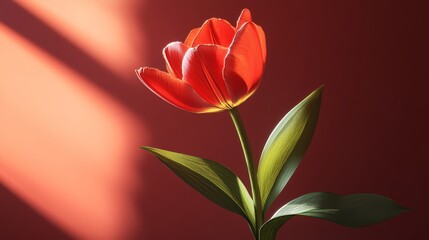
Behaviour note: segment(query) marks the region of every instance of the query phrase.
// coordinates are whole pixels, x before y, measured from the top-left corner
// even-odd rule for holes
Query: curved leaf
[[[255,222],[253,201],[243,183],[234,173],[222,165],[213,161],[197,157],[160,149],[145,146],[140,148],[142,148],[152,153],[179,177],[210,200],[222,207],[233,212],[237,213],[246,218],[246,219],[254,229]]]
[[[321,192],[313,192],[299,197],[291,201],[278,210],[271,219],[264,224],[261,229],[261,240],[274,240],[277,232],[284,223],[294,216],[298,215],[323,219],[348,227],[359,227],[381,222],[408,210],[400,206],[390,199],[384,196],[372,194],[356,194],[343,196],[331,193]]]
[[[260,186],[262,203],[264,212],[280,193],[298,166],[311,140],[317,123],[320,106],[323,86],[313,92],[290,111],[288,112],[275,128],[269,137],[262,152],[258,170],[258,179]]]

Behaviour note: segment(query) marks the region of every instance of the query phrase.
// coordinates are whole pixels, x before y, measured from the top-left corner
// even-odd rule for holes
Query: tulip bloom
[[[261,27],[252,22],[251,14],[248,9],[243,9],[235,28],[226,20],[218,18],[212,18],[204,22],[201,27],[191,30],[184,42],[172,42],[163,49],[163,55],[166,62],[167,73],[154,68],[146,67],[136,70],[137,76],[150,90],[169,103],[179,108],[190,112],[199,113],[215,112],[232,109],[240,104],[253,94],[259,85],[262,76],[266,58],[266,44],[265,35]]]

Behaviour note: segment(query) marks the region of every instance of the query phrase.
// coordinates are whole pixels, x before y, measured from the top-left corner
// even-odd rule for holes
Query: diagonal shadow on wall
[[[136,89],[136,85],[141,85],[136,78],[134,84],[123,80],[119,75],[105,66],[45,23],[30,12],[13,1],[2,1],[0,5],[0,24],[3,24],[60,62],[85,78],[89,80],[88,83],[92,84],[108,95],[130,112],[138,116],[139,119],[143,119],[141,109],[141,102],[136,100],[141,98],[140,89]],[[66,232],[39,213],[12,192],[4,186],[0,184],[0,204],[1,208],[0,221],[0,232],[3,238],[11,237],[14,239],[27,239],[31,238],[44,239],[70,239]],[[139,149],[135,146],[129,146],[133,148]]]
[[[22,7],[13,1],[3,1],[0,10],[0,22],[2,22],[11,29],[23,37],[29,40],[38,47],[54,57],[65,65],[73,69],[74,71],[91,80],[91,83],[95,85],[132,111],[135,112],[140,106],[132,99],[138,99],[139,95],[135,88],[121,79],[121,77],[99,62],[59,33]]]
[[[3,240],[14,239],[27,239],[30,237],[39,237],[43,239],[48,239],[67,240],[72,238],[64,232],[60,230],[44,217],[29,206],[2,185],[0,183],[0,204],[2,211],[0,215],[0,229],[1,235]]]

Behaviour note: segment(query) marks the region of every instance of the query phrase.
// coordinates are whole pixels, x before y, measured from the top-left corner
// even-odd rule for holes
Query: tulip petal
[[[204,113],[221,111],[223,109],[216,108],[209,104],[200,97],[193,88],[183,81],[179,79],[174,77],[167,73],[157,69],[145,67],[140,69],[136,70],[136,73],[141,82],[149,88],[153,92],[167,102],[179,108],[190,112],[199,113]]]
[[[228,50],[227,48],[214,45],[200,45],[195,48],[189,49],[184,58],[182,66],[183,80],[193,87],[199,94],[199,95],[209,103],[220,108],[229,109],[233,107],[224,81],[222,72],[224,60]]]
[[[252,22],[252,18],[251,13],[249,9],[245,8],[241,13],[241,14],[237,22],[236,29],[236,31],[240,31],[239,30],[244,24],[248,22]],[[263,52],[263,57],[265,63],[266,55],[266,45],[265,34],[263,30],[260,26],[256,25],[256,26],[260,41],[261,41],[261,48]]]
[[[261,46],[263,62],[265,63],[266,61],[267,50],[266,45],[266,39],[265,34],[261,26],[256,25],[256,27],[258,34]]]
[[[234,83],[240,79],[247,85],[247,92],[246,96],[240,98],[237,105],[247,99],[256,89],[259,85],[263,72],[265,60],[264,58],[265,46],[265,39],[261,40],[257,25],[252,22],[248,23],[245,23],[236,34],[225,60],[224,77],[229,90],[234,89]]]
[[[192,29],[186,38],[184,42],[185,45],[189,47],[192,47],[192,44],[197,35],[200,30],[200,28],[195,28],[193,29]]]
[[[236,26],[236,30],[238,31],[244,24],[248,22],[252,22],[252,18],[251,13],[249,9],[245,8],[246,9],[243,9],[238,19]]]
[[[211,18],[204,23],[197,34],[192,44],[192,48],[193,47],[203,44],[210,44],[219,45],[225,47],[229,47],[234,37],[235,31],[234,27],[227,21],[223,19],[217,18]]]
[[[163,55],[166,62],[168,72],[177,78],[182,79],[182,61],[184,56],[186,52],[189,48],[184,44],[180,42],[173,42],[169,44],[163,49]]]

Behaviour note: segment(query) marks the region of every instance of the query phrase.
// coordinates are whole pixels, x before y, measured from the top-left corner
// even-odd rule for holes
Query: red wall
[[[420,239],[426,233],[424,217],[426,200],[423,193],[427,188],[425,174],[427,155],[424,149],[428,144],[427,136],[429,119],[426,94],[427,57],[424,53],[428,40],[424,35],[427,27],[427,15],[423,1],[309,1],[229,1],[225,0],[211,1],[185,0],[181,1],[153,0],[135,6],[135,24],[139,27],[132,38],[144,33],[145,49],[133,52],[142,61],[121,69],[130,72],[124,84],[109,80],[104,68],[88,60],[89,65],[81,64],[79,58],[70,57],[76,52],[73,48],[60,54],[38,42],[43,42],[44,35],[26,34],[25,22],[30,19],[6,13],[17,8],[11,3],[0,9],[4,24],[41,48],[62,59],[62,63],[70,66],[118,102],[149,130],[144,132],[140,141],[134,139],[128,148],[135,160],[132,171],[137,185],[127,196],[133,225],[122,237],[136,239],[251,239],[245,220],[212,204],[180,180],[152,156],[137,149],[138,145],[149,145],[208,158],[225,164],[247,181],[244,163],[237,136],[227,113],[199,115],[187,113],[168,105],[142,86],[133,75],[134,68],[145,65],[164,68],[161,50],[168,42],[184,40],[189,30],[200,25],[210,17],[222,17],[234,23],[242,8],[246,7],[252,10],[254,21],[263,27],[267,36],[268,56],[264,77],[258,92],[240,107],[255,155],[258,156],[271,130],[287,111],[318,86],[325,84],[322,108],[316,133],[304,160],[278,200],[274,203],[270,214],[288,200],[312,191],[328,191],[343,194],[369,192],[388,196],[412,210],[385,223],[359,229],[349,229],[319,220],[298,217],[286,224],[277,239]],[[36,209],[9,185],[5,183],[0,192],[0,239],[62,239],[92,236],[73,234],[80,227],[69,228],[45,217],[43,210]],[[61,46],[66,43],[51,38],[51,44]]]

